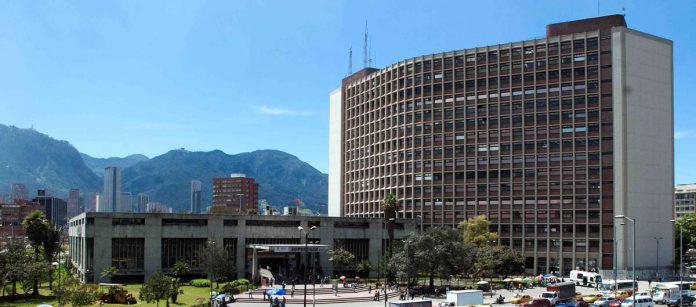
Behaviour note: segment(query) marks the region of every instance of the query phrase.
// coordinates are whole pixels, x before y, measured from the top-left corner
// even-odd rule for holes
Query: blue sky
[[[97,157],[118,156],[137,153],[156,156],[176,147],[204,151],[218,149],[231,153],[271,148],[290,152],[323,171],[328,169],[328,93],[339,85],[347,70],[347,49],[353,46],[355,69],[362,63],[362,36],[366,19],[369,25],[376,67],[419,55],[544,36],[545,24],[597,16],[597,1],[351,1],[236,1],[0,1],[0,123],[35,128],[56,138],[68,140],[81,151]],[[677,183],[696,182],[696,123],[693,119],[695,93],[687,89],[695,84],[696,40],[693,36],[696,28],[696,1],[600,1],[600,14],[620,13],[625,6],[629,27],[674,40],[675,64],[675,146]]]

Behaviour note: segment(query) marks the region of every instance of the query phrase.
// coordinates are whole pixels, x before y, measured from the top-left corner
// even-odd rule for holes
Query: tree
[[[177,260],[174,265],[172,269],[172,275],[176,277],[176,278],[180,278],[185,275],[190,273],[191,271],[189,266],[185,261],[181,260]]]
[[[524,273],[524,259],[522,255],[508,246],[498,246],[495,254],[499,264],[495,271],[499,276],[506,278],[511,275]]]
[[[100,274],[101,278],[107,278],[110,282],[114,275],[118,274],[118,269],[112,266],[105,268]]]
[[[696,213],[689,213],[691,214],[686,214],[676,220],[674,232],[675,236],[675,247],[677,248],[677,252],[675,254],[676,264],[679,260],[680,228],[683,236],[683,248],[682,252],[685,254],[691,249],[696,249]]]
[[[478,248],[479,248],[485,245],[493,245],[497,240],[497,234],[493,232],[490,232],[490,223],[485,215],[481,215],[459,223],[458,227],[461,232],[461,235],[464,241],[474,244]]]
[[[230,254],[227,249],[218,246],[213,243],[209,243],[197,253],[199,259],[200,265],[203,270],[209,277],[211,281],[211,292],[212,290],[212,283],[215,282],[218,288],[221,278],[230,276],[234,274],[235,267],[233,258]]]
[[[404,241],[404,243],[397,253],[394,254],[389,263],[399,275],[411,278],[422,272],[428,274],[431,290],[434,286],[434,279],[436,276],[444,279],[448,279],[453,275],[469,271],[472,267],[476,248],[472,243],[463,242],[457,230],[447,227],[434,227],[422,233],[410,234]]]
[[[43,212],[36,210],[26,216],[23,222],[23,226],[30,244],[34,250],[34,261],[39,262],[40,250],[42,243],[46,240],[47,234],[50,228],[49,223]],[[32,295],[38,295],[38,279],[34,281],[32,288],[33,290]]]
[[[387,221],[391,218],[395,218],[396,213],[398,210],[398,200],[395,194],[391,193],[388,193],[382,202],[382,211],[384,215],[385,221]]]
[[[330,261],[336,266],[346,269],[350,269],[353,264],[355,260],[355,256],[350,252],[343,249],[339,247],[335,247],[335,248],[328,250],[327,253],[329,257],[329,261]]]
[[[367,260],[363,260],[357,264],[355,268],[358,273],[362,276],[366,276],[367,277],[372,270],[373,268],[372,264]]]
[[[141,288],[139,298],[149,303],[156,302],[157,306],[159,306],[159,301],[163,299],[167,300],[171,293],[171,278],[161,273],[158,269],[146,282]]]
[[[22,237],[10,237],[5,241],[5,245],[0,252],[0,265],[2,274],[0,277],[3,281],[3,283],[7,283],[12,285],[11,296],[16,295],[16,284],[21,281],[24,275],[24,264],[32,262],[31,256],[26,251],[27,241]]]
[[[61,244],[61,235],[60,231],[54,228],[48,227],[46,230],[45,237],[41,244],[43,248],[44,254],[46,260],[49,265],[49,289],[52,289],[53,276],[53,272],[52,265],[56,256],[60,252]]]
[[[48,264],[44,261],[40,259],[39,261],[29,261],[23,264],[22,271],[23,272],[20,279],[20,282],[24,291],[28,294],[30,290],[34,291],[33,287],[37,287],[37,286],[47,274],[48,270]]]
[[[77,307],[87,306],[91,305],[100,298],[100,292],[98,286],[91,284],[82,284],[78,282],[78,284],[75,288],[71,290],[66,293],[66,299],[72,306]]]

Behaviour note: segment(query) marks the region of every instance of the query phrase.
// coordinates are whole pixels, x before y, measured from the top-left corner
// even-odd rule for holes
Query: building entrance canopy
[[[245,247],[261,251],[268,251],[276,253],[294,253],[315,252],[319,252],[328,250],[328,245],[314,244],[256,244],[249,244]]]

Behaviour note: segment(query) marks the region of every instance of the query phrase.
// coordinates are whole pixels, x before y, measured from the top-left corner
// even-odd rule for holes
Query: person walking
[[[294,286],[291,288],[291,298],[294,298],[295,289]]]

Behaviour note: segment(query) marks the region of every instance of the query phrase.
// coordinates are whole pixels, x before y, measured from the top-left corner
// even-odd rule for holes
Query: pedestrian
[[[372,285],[368,285],[368,293],[371,293],[372,287]]]
[[[295,298],[294,297],[295,290],[294,285],[291,290],[291,298]]]
[[[281,304],[281,307],[285,307],[286,305],[286,300],[285,296],[283,296]]]
[[[380,295],[379,291],[375,291],[375,292],[374,296],[373,301],[379,301],[380,299]]]
[[[285,290],[286,288],[286,284],[284,280],[282,283],[282,289]]]
[[[251,298],[249,299],[253,298],[253,292],[250,288],[247,293],[248,294],[248,298]]]

